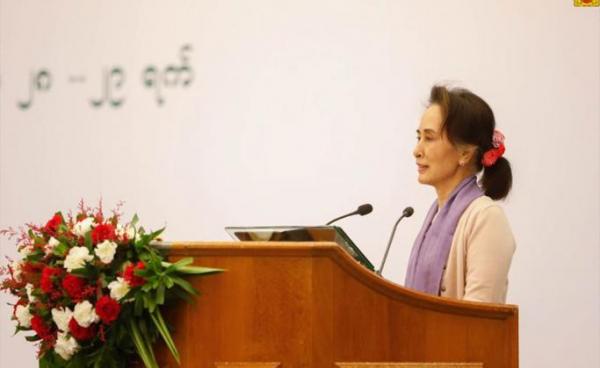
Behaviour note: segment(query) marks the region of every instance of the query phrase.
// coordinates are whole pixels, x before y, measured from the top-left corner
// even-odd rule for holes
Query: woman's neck
[[[437,194],[438,209],[441,209],[447,201],[450,195],[458,185],[466,179],[474,175],[471,171],[467,171],[456,175],[448,180],[438,184],[435,187]]]

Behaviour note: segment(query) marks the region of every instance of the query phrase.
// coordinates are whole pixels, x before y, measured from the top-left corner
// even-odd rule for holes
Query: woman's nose
[[[418,158],[422,157],[422,150],[418,141],[413,151],[413,154],[415,158]]]

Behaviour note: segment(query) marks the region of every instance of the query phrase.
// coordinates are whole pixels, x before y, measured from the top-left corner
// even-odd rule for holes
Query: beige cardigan
[[[508,283],[508,273],[515,248],[515,241],[506,217],[501,207],[489,197],[483,196],[473,201],[467,208],[459,220],[453,239],[445,271],[442,277],[441,296],[451,298],[494,303],[505,303]]]

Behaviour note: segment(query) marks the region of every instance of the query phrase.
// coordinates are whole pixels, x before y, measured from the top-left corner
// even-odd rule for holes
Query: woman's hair
[[[499,157],[493,166],[483,167],[482,160],[484,153],[493,147],[492,139],[495,128],[495,121],[493,112],[489,105],[481,98],[468,90],[459,88],[451,89],[436,85],[431,90],[429,101],[430,105],[436,104],[441,107],[444,119],[442,129],[452,144],[471,144],[477,147],[475,164],[478,172],[483,169],[481,183],[486,195],[495,200],[506,198],[512,186],[512,174],[511,167],[507,159],[503,157]]]

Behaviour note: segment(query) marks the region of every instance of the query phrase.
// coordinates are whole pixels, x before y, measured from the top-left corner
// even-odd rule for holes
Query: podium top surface
[[[366,268],[354,259],[335,242],[266,242],[254,241],[248,242],[220,241],[216,242],[198,241],[174,241],[172,242],[157,242],[152,244],[157,248],[166,252],[168,256],[178,258],[187,256],[198,257],[273,257],[328,258],[350,276],[376,292],[382,294],[392,299],[423,308],[441,312],[502,319],[517,317],[519,308],[515,305],[472,302],[439,297],[411,290],[384,278],[372,271]]]

